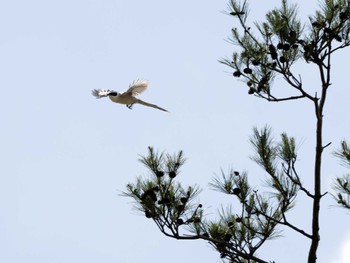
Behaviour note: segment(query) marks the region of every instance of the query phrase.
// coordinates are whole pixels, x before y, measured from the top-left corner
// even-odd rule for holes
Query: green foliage
[[[341,177],[336,177],[336,178],[333,183],[333,188],[337,193],[333,195],[333,196],[339,205],[343,207],[343,208],[350,209],[350,174],[346,174]],[[334,152],[334,155],[340,159],[344,165],[345,167],[350,168],[350,148],[348,143],[344,140],[341,143],[341,148]]]
[[[275,174],[276,170],[276,163],[275,165],[277,154],[277,147],[273,143],[271,136],[271,130],[269,127],[265,127],[260,131],[256,128],[253,129],[253,135],[250,140],[251,143],[257,155],[251,158],[262,167],[270,174]]]
[[[309,18],[311,19],[313,28],[315,28],[315,33],[319,33],[322,29],[328,36],[331,40],[333,38],[339,42],[345,42],[349,41],[349,37],[350,25],[349,20],[350,8],[349,1],[345,0],[337,0],[339,1],[331,0],[326,0],[322,5],[320,11],[316,11],[315,15]]]
[[[339,158],[346,167],[350,168],[350,144],[348,144],[344,139],[342,142],[341,140],[341,145],[340,149],[336,150],[334,153],[335,156]]]
[[[180,226],[200,222],[202,217],[201,204],[194,205],[193,203],[195,198],[199,192],[199,188],[195,186],[184,188],[173,180],[179,174],[179,170],[185,161],[182,150],[176,155],[163,154],[155,152],[153,148],[149,146],[149,154],[145,157],[141,156],[139,161],[145,165],[151,173],[151,179],[146,179],[138,178],[134,184],[131,183],[127,185],[127,191],[122,194],[134,199],[136,208],[144,213],[147,218],[153,219],[159,228],[164,234],[171,235],[176,238],[180,235]]]
[[[348,174],[341,177],[337,177],[334,182],[333,187],[334,190],[338,192],[337,193],[336,195],[333,195],[339,205],[343,207],[343,208],[350,209],[350,174]]]
[[[227,194],[235,196],[239,200],[240,208],[235,208],[236,214],[230,209],[221,209],[219,221],[210,223],[208,231],[212,237],[218,238],[219,237],[230,240],[234,247],[238,247],[247,254],[253,254],[265,241],[279,236],[279,232],[276,227],[278,223],[282,220],[281,212],[279,208],[273,206],[269,199],[261,195],[248,184],[247,172],[240,173],[236,171],[231,171],[226,176],[222,171],[222,178],[216,177],[210,185],[214,189]],[[234,258],[234,253],[228,248],[224,251],[217,248],[220,253],[229,256],[229,258]],[[224,229],[223,233],[218,233],[217,229]]]
[[[163,234],[178,239],[205,239],[220,253],[221,257],[234,261],[239,258],[248,262],[266,262],[254,256],[257,249],[268,240],[278,236],[279,232],[276,227],[282,220],[282,214],[289,209],[281,210],[281,206],[272,206],[268,199],[260,195],[249,186],[246,173],[241,174],[237,171],[232,171],[228,177],[222,172],[222,179],[216,178],[211,185],[214,188],[234,196],[240,201],[241,207],[239,213],[233,213],[230,209],[219,212],[219,220],[206,220],[203,216],[203,208],[201,204],[195,204],[195,199],[200,190],[195,186],[184,188],[174,180],[172,173],[179,175],[179,170],[185,162],[182,151],[173,155],[155,152],[153,148],[149,147],[147,156],[141,156],[139,161],[144,164],[150,173],[150,178],[146,179],[138,178],[134,184],[127,184],[127,191],[122,194],[134,199],[136,208],[141,211],[148,218],[154,221]]]
[[[213,189],[232,196],[238,200],[239,206],[234,209],[222,209],[219,213],[219,220],[208,220],[203,217],[204,211],[201,204],[194,204],[199,190],[197,186],[185,188],[175,181],[185,161],[182,151],[173,155],[155,152],[151,146],[148,150],[148,155],[140,157],[139,161],[144,164],[151,174],[149,179],[138,178],[134,184],[128,184],[124,195],[134,199],[136,207],[156,223],[161,232],[170,237],[178,239],[205,239],[219,252],[221,257],[228,259],[232,262],[267,262],[256,257],[255,253],[268,240],[279,237],[280,231],[277,227],[282,225],[290,227],[308,237],[310,236],[302,230],[290,224],[287,219],[286,213],[293,207],[295,198],[300,187],[295,181],[299,182],[291,168],[296,161],[295,140],[285,134],[281,134],[281,142],[275,143],[272,137],[270,128],[266,127],[260,131],[254,127],[251,142],[257,155],[252,159],[264,168],[268,176],[267,180],[268,184],[275,191],[269,194],[260,194],[258,190],[249,185],[247,172],[230,171],[227,175],[222,171],[220,177],[215,177],[210,185]],[[277,160],[280,156],[280,169]]]
[[[278,41],[282,42],[286,42],[292,44],[296,43],[297,39],[300,35],[301,29],[301,23],[299,19],[298,21],[297,14],[297,9],[296,5],[288,5],[287,1],[282,1],[281,8],[277,8],[267,13],[266,16],[268,32],[271,34],[276,36]],[[270,40],[267,37],[266,40]]]
[[[297,155],[296,156],[296,151],[295,140],[293,137],[289,138],[286,133],[282,133],[281,136],[281,141],[278,148],[278,156],[287,164],[291,164],[295,163]]]
[[[297,192],[301,186],[301,183],[295,169],[296,156],[295,141],[294,137],[289,138],[284,132],[281,136],[281,142],[275,143],[271,134],[271,128],[266,126],[260,131],[256,128],[253,129],[253,135],[250,140],[256,154],[256,155],[251,158],[266,171],[268,175],[266,182],[269,187],[274,190],[273,195],[277,200],[279,204],[282,204],[282,210],[285,211],[293,207],[293,202],[296,198]],[[281,165],[282,169],[279,170],[277,164]]]
[[[329,67],[329,59],[331,54],[337,50],[350,45],[349,35],[350,29],[350,5],[348,1],[342,0],[325,1],[321,8],[314,16],[310,16],[307,30],[297,15],[297,6],[288,4],[286,0],[281,0],[281,7],[273,9],[266,14],[266,21],[260,23],[254,22],[258,35],[247,23],[248,7],[247,1],[240,2],[231,0],[229,6],[230,10],[229,14],[238,20],[242,29],[233,28],[230,40],[239,50],[232,53],[232,59],[225,59],[220,61],[234,69],[233,76],[240,78],[248,85],[248,93],[270,101],[279,101],[306,98],[313,100],[317,100],[312,93],[306,91],[300,78],[293,73],[293,65],[301,59],[309,63],[314,63],[319,70],[321,78],[325,81],[325,72]],[[295,95],[283,97],[277,97],[272,90],[272,82],[276,74],[282,75],[287,83],[295,90]]]

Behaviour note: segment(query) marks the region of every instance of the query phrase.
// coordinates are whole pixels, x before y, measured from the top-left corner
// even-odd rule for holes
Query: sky
[[[312,176],[315,121],[311,104],[305,100],[275,104],[260,100],[247,94],[246,86],[232,77],[232,70],[217,61],[231,55],[235,47],[227,41],[231,28],[237,26],[237,21],[223,13],[227,8],[227,1],[179,1],[63,0],[58,1],[34,0],[0,1],[0,85],[1,89],[0,118],[0,261],[10,263],[126,262],[130,263],[151,262],[221,262],[218,253],[203,241],[177,241],[163,236],[152,222],[133,209],[132,200],[120,195],[127,183],[132,182],[139,176],[147,176],[147,170],[137,161],[140,155],[146,154],[148,145],[171,154],[183,149],[187,160],[178,179],[184,186],[198,184],[203,190],[199,198],[209,216],[215,217],[218,208],[231,204],[231,199],[208,188],[208,184],[217,173],[231,169],[248,172],[252,185],[261,185],[264,179],[264,172],[248,158],[253,154],[249,139],[253,127],[271,126],[275,135],[285,132],[295,137],[299,147],[298,166],[306,186],[312,187]],[[333,178],[347,172],[330,153],[339,146],[340,139],[349,138],[348,102],[350,97],[347,85],[349,48],[334,56],[332,82],[325,111],[324,141],[333,143],[325,151],[323,167],[323,190],[328,192]],[[330,194],[325,196],[321,211],[321,243],[319,249],[319,263],[350,263],[350,236],[349,213],[335,206]],[[306,239],[286,229],[281,238],[268,242],[260,253],[267,260],[286,263],[305,262],[309,244]],[[114,104],[107,99],[96,100],[91,94],[91,90],[100,88],[121,91],[127,89],[129,83],[138,78],[150,80],[149,89],[139,97],[167,109],[170,114],[136,104],[131,111],[123,105]],[[301,195],[290,215],[292,222],[308,230],[310,226],[310,202]],[[319,84],[317,76],[310,65],[296,67],[310,93],[316,92]],[[280,3],[275,1],[251,1],[251,17],[258,21],[263,21],[265,12]],[[318,5],[318,1],[298,1],[300,16],[306,19]],[[275,79],[274,88],[283,90],[288,88],[281,79]]]

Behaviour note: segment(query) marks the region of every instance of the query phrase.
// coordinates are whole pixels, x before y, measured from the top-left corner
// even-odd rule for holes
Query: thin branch
[[[330,145],[331,145],[332,142],[329,142],[329,143],[322,147],[322,149],[324,149]]]
[[[195,240],[202,239],[212,243],[213,244],[221,244],[225,246],[227,246],[227,242],[222,241],[211,238],[207,236],[201,235],[195,235],[191,236],[189,235],[185,235],[179,236],[181,235],[172,235],[168,233],[163,229],[163,231],[161,228],[161,232],[165,235],[172,238],[179,240]],[[232,247],[229,248],[232,249],[233,253],[237,254],[237,256],[241,257],[247,260],[252,260],[258,263],[268,263],[268,262],[254,256],[250,254],[244,253]]]
[[[255,94],[255,96],[262,98],[270,102],[277,102],[284,101],[295,100],[300,99],[305,97],[305,95],[295,96],[280,98],[276,98],[270,95],[268,96],[270,97],[267,97],[261,94]]]
[[[297,173],[295,169],[294,164],[292,168],[292,169],[297,179],[297,181],[295,183],[299,186],[300,190],[301,190],[308,196],[312,198],[314,198],[314,195],[310,193],[311,192],[304,187],[303,186],[300,180],[300,178]]]
[[[263,212],[263,211],[260,210],[256,212],[260,214],[270,220],[278,224],[281,224],[287,226],[292,229],[301,234],[311,239],[312,239],[312,235],[311,235],[307,233],[303,230],[295,226],[288,222],[286,218],[284,216],[283,221],[279,220],[276,219],[270,216]],[[257,200],[259,200],[258,197]]]
[[[328,54],[326,55],[331,54],[340,49],[342,49],[346,47],[350,46],[350,41],[349,41],[345,42],[345,43],[341,45],[336,48],[333,49],[329,52],[325,54]]]
[[[282,162],[282,166],[286,175],[292,182],[293,183],[298,186],[300,190],[301,190],[308,196],[312,198],[314,198],[314,194],[313,196],[305,187],[304,188],[300,180],[300,178],[297,173],[293,162],[292,166],[291,164],[292,172],[295,174],[296,178],[295,178],[289,173],[290,169],[285,168],[283,163]],[[289,165],[288,165],[289,167],[291,166]]]
[[[258,263],[268,263],[268,262],[254,256],[250,254],[243,253],[240,251],[232,247],[230,247],[237,255],[238,256],[247,260],[252,260]],[[218,244],[227,245],[227,243],[222,241],[213,239],[209,237],[201,235],[199,235],[199,237],[210,242],[214,244]]]
[[[251,39],[254,40],[255,43],[261,48],[262,48],[262,46],[258,40],[250,33],[249,27],[247,27],[247,26],[243,20],[241,16],[242,15],[237,15],[238,18],[241,25],[244,30],[245,33],[248,34]],[[234,6],[235,5],[231,4],[233,11],[237,12],[241,12],[243,10],[235,10]],[[244,5],[245,7],[245,4]]]

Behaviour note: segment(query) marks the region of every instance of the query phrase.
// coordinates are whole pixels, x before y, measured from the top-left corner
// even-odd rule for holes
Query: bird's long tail
[[[163,111],[168,112],[167,110],[160,107],[154,104],[149,103],[141,100],[139,99],[135,102],[141,104],[145,106],[152,107]]]

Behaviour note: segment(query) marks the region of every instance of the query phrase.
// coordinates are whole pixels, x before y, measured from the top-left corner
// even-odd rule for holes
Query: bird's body
[[[136,103],[137,100],[138,99],[128,94],[121,93],[123,94],[113,95],[115,96],[111,95],[108,96],[110,100],[116,103],[124,104],[128,105],[132,105],[132,104]]]
[[[121,93],[111,90],[96,89],[92,91],[92,93],[96,98],[109,97],[112,102],[128,105],[126,106],[131,109],[133,105],[137,103],[146,106],[155,108],[164,111],[168,111],[158,106],[141,100],[135,97],[147,89],[148,85],[148,81],[144,80],[138,80],[130,84],[128,90],[122,93]]]

